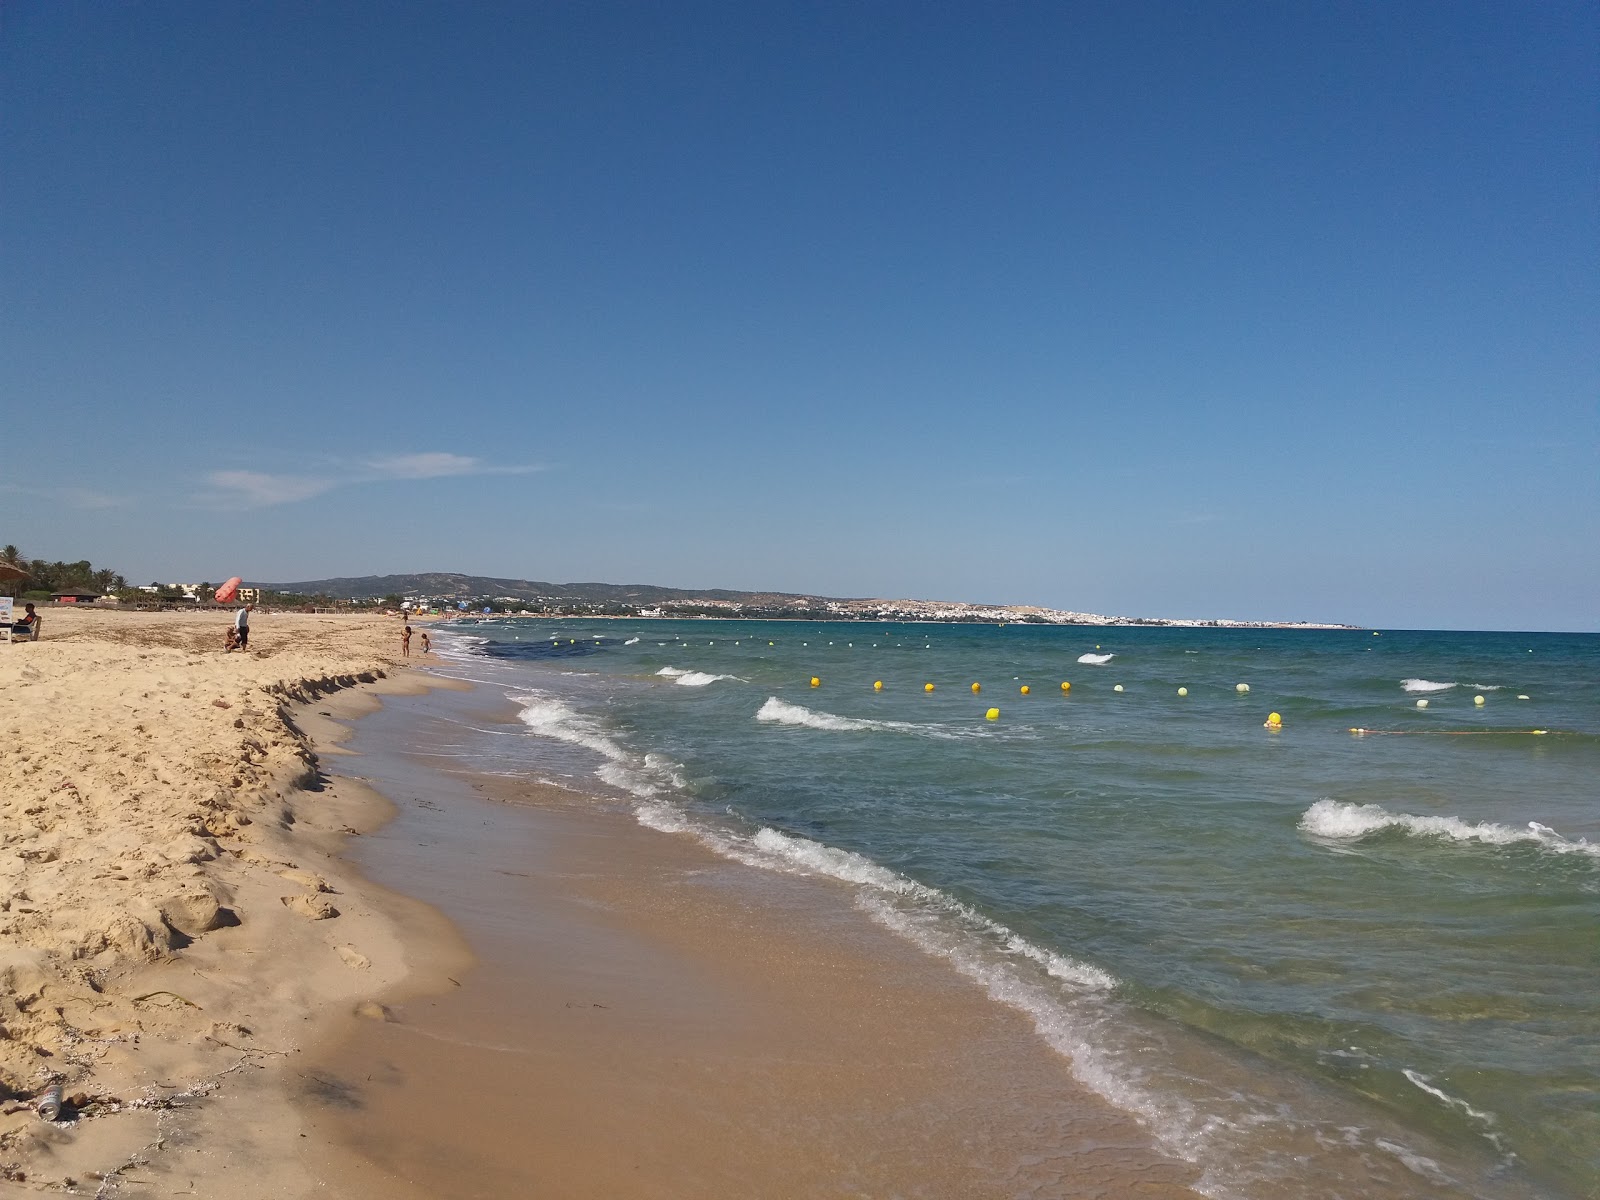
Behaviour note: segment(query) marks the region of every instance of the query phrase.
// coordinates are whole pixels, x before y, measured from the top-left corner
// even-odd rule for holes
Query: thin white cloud
[[[208,474],[207,481],[221,493],[220,500],[248,507],[262,507],[305,500],[331,489],[337,481],[298,476],[280,475],[241,470],[237,471],[213,471]]]
[[[257,508],[307,500],[335,488],[386,481],[414,481],[451,477],[522,474],[543,470],[541,465],[499,466],[488,464],[477,458],[445,452],[381,456],[362,460],[359,466],[343,468],[332,462],[325,477],[311,477],[242,470],[214,471],[206,477],[213,490],[207,498],[214,503],[219,500],[227,506]]]
[[[458,476],[476,476],[532,473],[544,469],[538,465],[499,466],[488,464],[479,458],[444,452],[427,452],[414,454],[386,456],[369,460],[365,465],[381,478],[392,479],[423,479]]]
[[[446,452],[431,452],[383,457],[371,460],[366,465],[385,478],[410,479],[423,479],[484,473],[485,467],[480,459]]]

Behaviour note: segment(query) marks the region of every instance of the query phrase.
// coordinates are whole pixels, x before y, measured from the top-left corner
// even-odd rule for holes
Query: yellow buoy
[[[1020,688],[1020,694],[1025,695],[1030,694],[1030,689],[1029,685],[1022,685]]]
[[[1281,714],[1277,712],[1271,712],[1263,726],[1272,729],[1281,728],[1282,722]]]
[[[1486,703],[1485,698],[1482,694],[1474,695],[1474,704],[1477,706],[1482,706]]]
[[[935,685],[931,682],[927,682],[924,686],[925,692],[932,693],[935,689]]]
[[[873,687],[875,691],[881,691],[883,688],[883,682],[880,680],[874,682]]]
[[[1061,682],[1061,690],[1064,692],[1069,692],[1072,685],[1066,681]]]
[[[813,676],[810,680],[810,687],[816,688],[820,686],[820,678]]]
[[[987,720],[997,720],[1000,715],[1000,710],[996,707],[990,707],[985,714]]]
[[[980,683],[974,682],[971,686],[971,690],[975,695],[981,691],[981,687]]]
[[[1178,696],[1185,697],[1188,695],[1188,689],[1185,687],[1178,687],[1177,692]]]

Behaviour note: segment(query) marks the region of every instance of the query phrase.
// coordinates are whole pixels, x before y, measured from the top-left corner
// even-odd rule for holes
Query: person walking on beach
[[[402,653],[404,657],[409,657],[412,630],[410,624],[405,624],[401,638],[402,644]]]
[[[238,610],[234,624],[237,635],[239,649],[248,650],[249,632],[249,615],[253,608],[253,604],[247,604]]]

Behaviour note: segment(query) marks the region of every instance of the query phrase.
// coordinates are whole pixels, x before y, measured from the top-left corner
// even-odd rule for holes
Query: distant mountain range
[[[640,584],[575,583],[564,584],[448,573],[422,573],[325,579],[291,583],[249,584],[280,592],[325,596],[335,599],[366,599],[394,594],[409,597],[449,600],[495,599],[609,605],[650,606],[676,601],[714,601],[762,605],[801,601],[821,601],[833,598],[766,592],[750,592],[719,589],[687,590]]]
[[[642,584],[556,583],[449,573],[425,573],[337,578],[286,583],[247,585],[277,592],[349,601],[373,600],[395,595],[434,606],[478,605],[515,606],[549,614],[594,615],[731,616],[754,618],[829,620],[893,620],[1098,625],[1277,628],[1348,628],[1344,626],[1307,622],[1271,622],[1206,619],[1131,618],[1024,605],[999,605],[900,599],[841,598],[802,594],[711,589],[690,590]]]

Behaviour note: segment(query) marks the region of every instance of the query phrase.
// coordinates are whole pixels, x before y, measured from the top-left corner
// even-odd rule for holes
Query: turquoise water
[[[853,888],[862,909],[1025,1013],[1086,1085],[1142,1118],[1165,1148],[1203,1168],[1204,1190],[1217,1196],[1598,1195],[1600,1184],[1600,636],[1585,635],[549,620],[461,623],[438,639],[459,674],[498,686],[518,701],[523,732],[463,730],[458,751],[471,767],[547,779],[628,800],[643,822],[690,835],[765,869],[831,875]]]

